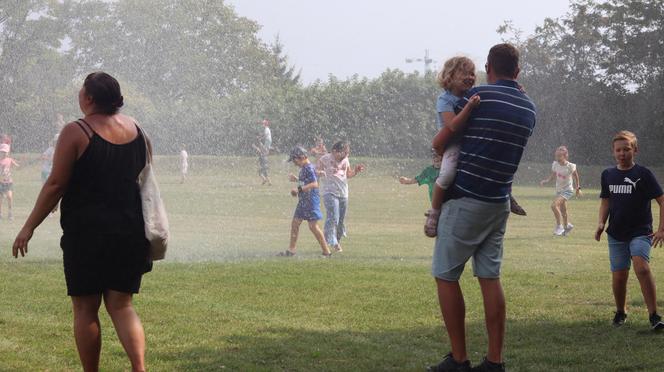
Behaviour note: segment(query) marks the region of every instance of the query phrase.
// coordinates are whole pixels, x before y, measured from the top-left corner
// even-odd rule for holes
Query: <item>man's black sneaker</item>
[[[456,371],[463,372],[467,372],[471,371],[471,367],[469,359],[461,363],[460,363],[453,359],[452,353],[448,353],[445,357],[438,365],[432,366],[427,367],[427,371],[432,372],[451,372]]]
[[[503,372],[505,371],[505,367],[504,363],[495,363],[488,361],[485,357],[483,361],[481,364],[480,364],[472,368],[471,371],[476,372]]]
[[[651,326],[652,331],[659,331],[664,329],[664,322],[662,322],[662,320],[661,316],[656,313],[652,313],[649,318]]]
[[[616,311],[613,320],[613,326],[616,327],[622,326],[626,321],[627,315],[626,313],[620,311]]]

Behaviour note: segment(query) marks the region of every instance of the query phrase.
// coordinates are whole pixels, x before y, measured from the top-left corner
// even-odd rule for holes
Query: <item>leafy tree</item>
[[[0,70],[2,74],[0,82],[0,132],[9,133],[15,137],[15,151],[44,147],[56,131],[54,124],[57,110],[62,110],[64,92],[69,86],[73,70],[71,65],[59,50],[62,46],[62,38],[66,29],[61,21],[62,5],[59,1],[39,0],[13,1],[4,0],[0,5]]]

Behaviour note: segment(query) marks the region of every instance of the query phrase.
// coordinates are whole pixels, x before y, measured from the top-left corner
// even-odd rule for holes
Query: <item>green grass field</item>
[[[273,187],[260,187],[255,159],[192,157],[188,183],[179,185],[175,158],[159,158],[158,172],[173,231],[167,261],[156,263],[153,271],[144,277],[142,291],[134,300],[147,334],[147,364],[150,371],[272,371],[276,370],[373,371],[420,371],[439,360],[450,348],[442,328],[434,284],[429,272],[433,240],[423,236],[422,226],[428,202],[425,187],[399,185],[395,174],[415,175],[427,162],[367,160],[368,171],[350,182],[351,192],[345,252],[328,260],[319,259],[319,248],[306,227],[301,230],[297,258],[276,258],[273,254],[287,248],[290,220],[296,201],[288,194],[287,172],[297,170],[271,157]],[[628,292],[629,322],[617,330],[610,325],[613,308],[606,242],[597,243],[592,238],[597,216],[597,190],[585,189],[585,198],[572,200],[569,207],[575,228],[569,237],[552,237],[553,219],[549,207],[553,188],[515,187],[514,194],[528,212],[528,217],[511,216],[506,237],[502,278],[508,306],[505,358],[509,371],[567,370],[572,371],[662,370],[664,335],[648,332],[647,312],[635,277],[631,277]],[[16,220],[0,220],[0,371],[80,371],[72,333],[71,304],[66,295],[59,244],[60,231],[57,218],[47,219],[33,236],[28,258],[16,260],[10,257],[11,243],[33,204],[39,188],[39,169],[32,157],[19,157],[24,166],[15,171]],[[466,296],[469,351],[472,362],[480,362],[486,349],[482,304],[478,286],[468,267],[461,281]],[[103,343],[101,366],[103,371],[126,371],[130,367],[106,314],[102,315]],[[661,248],[653,252],[652,265],[656,278],[664,278]],[[548,168],[530,164],[525,169]]]

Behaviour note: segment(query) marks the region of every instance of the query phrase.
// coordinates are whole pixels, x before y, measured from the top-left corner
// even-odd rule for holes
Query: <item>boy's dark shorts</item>
[[[64,270],[67,288],[67,295],[72,296],[79,296],[101,294],[107,290],[112,290],[125,293],[138,293],[140,288],[142,275],[152,270],[152,262],[149,257],[149,243],[143,234],[128,234],[124,235],[110,234],[83,234],[65,233],[61,239],[61,247],[63,251]]]

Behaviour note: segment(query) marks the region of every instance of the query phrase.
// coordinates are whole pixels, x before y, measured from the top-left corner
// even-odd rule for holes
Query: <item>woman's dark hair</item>
[[[98,113],[109,115],[116,114],[123,105],[123,97],[121,94],[120,86],[117,80],[105,72],[95,72],[88,75],[84,81],[85,93],[92,98]]]

